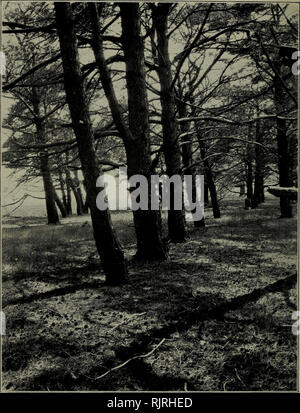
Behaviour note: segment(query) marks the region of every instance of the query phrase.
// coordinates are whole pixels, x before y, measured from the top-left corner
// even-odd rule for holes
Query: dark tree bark
[[[67,206],[66,210],[68,215],[72,215],[72,201],[71,192],[72,192],[68,178],[67,168],[65,168],[66,184],[66,188],[67,202]]]
[[[65,208],[62,201],[60,199],[58,195],[55,190],[55,200],[56,204],[60,211],[63,218],[65,218],[67,216]]]
[[[264,197],[264,170],[265,164],[264,155],[264,151],[261,145],[255,144],[255,170],[254,183],[253,206],[255,208],[260,204],[264,202],[265,198]],[[260,123],[257,119],[256,126],[256,134],[255,141],[258,143],[262,143],[262,135],[260,129]],[[259,113],[256,114],[259,115]]]
[[[253,168],[252,161],[251,159],[247,159],[246,163],[247,173],[246,181],[247,187],[247,198],[251,201],[251,205],[252,205],[253,193]]]
[[[249,144],[247,144],[246,151],[245,159],[246,177],[246,192],[247,200],[246,198],[247,207],[253,207],[253,164],[252,153],[252,149]],[[250,127],[249,130],[250,131]]]
[[[39,156],[40,160],[40,168],[43,181],[43,184],[45,195],[47,216],[48,220],[48,224],[55,224],[59,223],[59,218],[56,206],[55,199],[55,190],[54,188],[50,170],[48,155],[46,150],[40,152]],[[32,87],[32,100],[35,116],[34,121],[37,135],[39,142],[44,143],[46,142],[45,136],[46,136],[44,120],[40,113],[40,98],[36,87]]]
[[[58,181],[59,179],[60,188],[62,195],[62,200],[63,206],[67,217],[68,213],[68,204],[65,189],[65,183],[63,177],[63,175],[61,171],[58,171]]]
[[[220,209],[219,208],[219,204],[218,200],[216,187],[214,181],[211,170],[210,168],[207,174],[206,172],[207,182],[207,187],[208,185],[211,201],[211,203],[213,211],[213,215],[215,219],[217,219],[221,217]]]
[[[81,216],[83,214],[82,205],[82,200],[79,193],[78,192],[77,188],[73,185],[72,189],[73,191],[74,196],[76,201],[76,212],[78,216]]]
[[[72,189],[71,189],[69,180],[70,174],[67,164],[68,164],[69,160],[69,155],[67,151],[64,155],[65,157],[64,164],[65,162],[66,166],[63,169],[65,180],[64,178],[64,182],[66,186],[66,200],[67,204],[66,207],[67,215],[72,215]]]
[[[160,4],[153,10],[153,19],[157,36],[157,44],[158,74],[160,82],[160,99],[162,111],[163,150],[166,164],[166,172],[169,177],[176,175],[181,175],[181,156],[178,135],[176,116],[176,109],[174,89],[172,86],[172,80],[171,65],[169,55],[169,48],[167,31],[168,27],[168,15],[171,4]],[[168,228],[170,240],[174,242],[184,242],[186,235],[184,210],[175,210],[173,203],[175,194],[173,186],[170,191],[171,202],[171,206],[168,212]]]
[[[138,173],[143,174],[149,183],[153,173],[150,146],[148,105],[145,74],[144,51],[144,46],[143,39],[140,32],[140,13],[138,4],[120,4],[122,27],[122,42],[126,67],[126,78],[128,97],[129,123],[129,127],[132,137],[125,145],[127,155],[129,176]],[[164,259],[166,258],[166,252],[161,237],[161,226],[160,211],[151,211],[151,209],[147,211],[140,210],[135,212],[134,217],[136,232],[137,232],[138,248],[137,257],[139,253],[143,260],[147,249],[146,257]],[[145,225],[149,232],[145,237]],[[150,200],[150,184],[148,196]]]
[[[49,166],[49,162],[47,152],[40,153],[40,167],[43,180],[43,184],[45,195],[47,216],[48,220],[48,224],[55,224],[59,223],[59,218],[55,202],[55,190],[53,184]],[[37,130],[38,134],[43,133],[38,125]]]
[[[55,3],[56,22],[59,38],[64,74],[64,84],[66,95],[66,99],[69,107],[83,173],[86,185],[94,235],[95,240],[98,252],[100,256],[106,278],[106,283],[110,285],[119,285],[127,282],[127,265],[119,242],[113,229],[109,211],[100,211],[96,205],[96,200],[99,190],[104,190],[104,188],[97,188],[96,183],[97,179],[102,173],[101,169],[97,162],[94,144],[94,139],[92,126],[88,109],[88,102],[86,96],[85,86],[80,67],[77,43],[71,4],[63,3]]]
[[[83,184],[85,189],[85,200],[83,204],[83,212],[84,214],[88,214],[89,210],[88,198],[87,195],[85,182],[83,180]]]
[[[76,202],[76,211],[78,216],[80,216],[83,214],[82,207],[82,199],[79,194],[78,191],[78,190],[73,178],[72,179],[71,174],[68,168],[66,168],[66,177],[68,184],[72,191]]]
[[[206,184],[209,190],[211,200],[211,204],[213,211],[213,215],[215,219],[217,219],[221,217],[218,200],[217,193],[211,166],[207,158],[205,142],[202,138],[201,135],[200,130],[198,125],[196,128],[197,137],[200,149],[200,153],[204,168],[204,177],[206,181]],[[207,201],[208,203],[208,198]]]
[[[206,182],[204,182],[204,202],[205,206],[209,206],[209,188]],[[207,181],[207,178],[206,179]]]
[[[81,214],[85,213],[84,212],[84,206],[83,197],[81,189],[80,181],[78,177],[78,172],[76,169],[74,172],[74,177],[73,181],[78,195],[78,201]]]
[[[246,185],[242,184],[240,186],[240,192],[239,196],[241,197],[244,196],[245,192],[245,186]]]
[[[148,109],[144,64],[144,47],[143,40],[140,34],[139,4],[120,4],[122,23],[122,39],[126,70],[126,77],[128,96],[129,126],[128,128],[122,116],[122,111],[115,94],[109,71],[104,57],[101,30],[98,11],[104,6],[89,2],[90,13],[93,33],[92,46],[98,68],[103,89],[109,104],[114,122],[124,143],[127,159],[128,177],[137,174],[144,175],[149,183],[148,187],[150,192],[150,177],[153,172],[150,148]],[[137,250],[135,258],[142,260],[163,260],[167,258],[166,248],[162,240],[160,211],[151,210],[149,195],[149,209],[133,211],[134,222],[137,241]]]
[[[279,116],[276,118],[277,134],[278,162],[279,178],[279,183],[280,187],[292,187],[293,185],[291,174],[291,159],[289,151],[289,139],[287,135],[287,131],[286,120]],[[281,115],[285,110],[285,93],[281,82],[278,76],[275,74],[274,81],[274,96],[277,115]],[[281,218],[291,218],[293,215],[292,203],[290,198],[284,195],[280,195],[280,202]],[[280,64],[277,64],[278,70],[280,70]]]
[[[82,213],[83,215],[84,211],[83,212],[84,205],[83,198],[81,189],[79,186],[77,189],[78,197],[80,201],[81,214]]]

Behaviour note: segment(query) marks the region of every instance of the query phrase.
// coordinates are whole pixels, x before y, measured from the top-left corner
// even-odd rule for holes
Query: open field
[[[296,389],[296,338],[291,331],[291,313],[296,310],[296,219],[278,219],[278,199],[269,199],[256,210],[244,211],[241,200],[226,201],[222,207],[223,217],[218,220],[213,220],[210,209],[206,215],[206,228],[196,230],[189,226],[189,238],[186,243],[170,245],[170,261],[155,264],[129,262],[130,284],[120,287],[103,286],[104,276],[101,272],[88,217],[71,219],[68,224],[45,226],[40,219],[13,220],[20,228],[3,228],[3,308],[7,319],[6,335],[3,339],[3,390],[110,390],[127,391],[156,390],[221,391],[254,390],[264,391],[273,390],[290,391]],[[133,257],[135,250],[134,230],[130,213],[113,214],[114,226],[123,245],[128,261]]]

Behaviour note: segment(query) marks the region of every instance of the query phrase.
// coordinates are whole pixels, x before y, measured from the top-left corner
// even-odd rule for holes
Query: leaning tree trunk
[[[166,166],[166,172],[169,177],[176,175],[181,175],[181,157],[176,118],[176,109],[174,89],[172,85],[171,63],[169,57],[169,48],[167,31],[168,27],[168,13],[170,8],[170,4],[160,4],[153,13],[153,17],[157,38],[157,45],[158,51],[157,55],[158,61],[158,74],[160,82],[160,99],[162,111],[162,117],[163,149]],[[168,212],[168,228],[170,240],[174,242],[183,242],[186,236],[185,223],[185,218],[183,208],[180,210],[174,210],[174,199],[176,195],[173,186],[170,189],[171,206]]]
[[[260,129],[260,124],[258,119],[256,125],[256,134],[255,141],[256,139],[255,148],[255,168],[254,183],[253,206],[255,208],[260,204],[264,202],[265,198],[264,197],[264,162],[265,164],[264,155],[264,150],[262,146],[261,147],[262,141],[262,135]],[[256,114],[259,115],[259,113]]]
[[[139,4],[119,4],[122,18],[122,40],[126,69],[126,76],[128,99],[129,129],[122,116],[122,110],[117,100],[109,71],[104,57],[102,37],[98,11],[102,12],[103,4],[89,3],[90,14],[93,36],[91,43],[98,68],[103,89],[107,98],[115,125],[124,143],[127,159],[128,177],[137,174],[145,176],[150,190],[150,180],[152,172],[152,164],[150,146],[147,93],[146,88],[144,62],[144,47],[143,40],[140,34]],[[137,241],[137,250],[135,258],[142,260],[166,260],[167,252],[162,239],[160,210],[151,210],[149,195],[149,209],[133,211],[134,223]]]
[[[291,177],[291,162],[289,150],[289,139],[287,135],[287,131],[286,120],[279,116],[285,111],[285,96],[282,84],[278,76],[275,74],[274,81],[274,94],[276,110],[278,117],[276,118],[277,134],[278,161],[279,179],[279,187],[292,187],[293,183]],[[290,198],[284,195],[280,195],[280,202],[281,218],[290,218],[293,216],[292,203]]]
[[[86,184],[95,241],[101,260],[106,277],[106,283],[110,285],[119,285],[127,281],[127,267],[121,247],[112,226],[109,210],[102,211],[97,208],[96,203],[96,199],[100,190],[105,190],[104,187],[96,188],[96,182],[102,171],[97,162],[96,154],[94,144],[94,137],[88,107],[88,101],[86,95],[85,86],[80,66],[77,43],[71,4],[62,2],[63,3],[55,3],[56,21],[59,38],[64,74],[64,84],[66,95],[66,99],[69,107],[83,173]]]
[[[66,210],[63,203],[60,199],[56,191],[55,192],[55,200],[56,204],[60,211],[63,218],[65,218],[67,215]]]

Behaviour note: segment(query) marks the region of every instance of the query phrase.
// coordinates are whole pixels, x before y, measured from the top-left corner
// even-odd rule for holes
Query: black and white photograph
[[[1,392],[121,392],[178,393],[182,399],[152,402],[153,411],[166,407],[190,407],[192,393],[298,392],[300,314],[297,269],[298,115],[300,62],[299,39],[299,4],[294,2],[122,1],[27,1],[2,1],[0,66],[1,72],[1,221],[2,225],[1,326]],[[106,407],[143,410],[138,400],[123,401],[112,396]]]

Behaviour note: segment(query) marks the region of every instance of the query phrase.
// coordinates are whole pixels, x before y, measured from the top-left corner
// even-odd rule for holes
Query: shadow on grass
[[[2,366],[2,372],[10,371],[17,371],[24,368],[33,360],[43,356],[43,355],[66,358],[67,352],[75,355],[78,350],[78,346],[66,341],[62,342],[62,340],[54,337],[36,336],[29,339],[18,341],[10,344],[10,346],[5,346],[3,352],[2,357],[3,361]]]
[[[102,288],[103,283],[95,282],[86,282],[81,284],[69,285],[64,287],[58,288],[52,290],[39,293],[36,293],[26,296],[5,300],[4,299],[2,307],[4,308],[10,305],[20,304],[31,303],[35,301],[39,301],[53,297],[57,297],[76,292],[81,290]]]
[[[289,251],[293,234],[281,229],[288,224],[270,217],[274,211],[265,207],[251,215],[241,211],[244,218],[234,217],[235,202],[228,208],[225,215],[226,225],[221,221],[217,224],[209,217],[205,230],[191,230],[190,240],[185,244],[171,246],[172,261],[152,264],[130,262],[129,266],[130,284],[119,287],[110,288],[91,280],[99,269],[84,265],[94,244],[83,243],[81,226],[65,229],[48,229],[42,236],[34,229],[36,252],[32,258],[30,244],[24,246],[24,250],[15,254],[29,263],[34,260],[34,271],[18,271],[5,278],[16,283],[28,280],[27,296],[8,299],[3,305],[21,304],[20,310],[26,313],[27,307],[22,305],[62,296],[79,291],[92,290],[68,299],[62,306],[60,302],[55,303],[64,315],[70,315],[65,324],[67,331],[62,331],[61,325],[48,332],[41,326],[35,326],[26,319],[19,318],[19,328],[24,330],[21,336],[17,335],[5,344],[6,371],[24,370],[27,378],[23,375],[9,379],[14,384],[7,383],[7,388],[12,387],[22,390],[184,390],[184,380],[171,375],[155,374],[150,365],[139,359],[132,362],[98,382],[92,379],[115,365],[135,355],[144,353],[155,340],[168,337],[173,333],[183,332],[196,325],[200,330],[203,320],[217,318],[228,327],[224,321],[224,311],[228,309],[234,310],[244,303],[237,299],[230,307],[221,293],[234,287],[234,295],[242,294],[255,288],[282,277],[282,270],[286,264],[274,261],[272,275],[269,268],[264,268],[263,279],[261,268],[265,262],[262,252]],[[232,350],[225,361],[224,370],[220,371],[220,390],[224,390],[223,386],[227,376],[232,379],[225,385],[225,389],[243,389],[242,381],[251,383],[251,376],[241,376],[239,365],[244,366],[248,363],[252,370],[258,368],[264,369],[265,365],[257,360],[255,354],[238,358]],[[87,322],[91,341],[87,345],[76,340],[74,309],[79,316]],[[133,228],[129,228],[125,219],[116,224],[123,245],[133,244]],[[31,370],[29,364],[48,355],[54,357],[56,367]],[[31,281],[54,284],[58,287],[46,292],[29,293]],[[123,324],[124,330],[117,330],[118,323],[122,323],[123,315],[147,314],[132,325]],[[113,347],[114,356],[100,358],[106,347]],[[267,247],[258,251],[256,247],[265,235],[268,241]],[[18,240],[12,237],[6,252],[8,257]],[[70,268],[57,268],[58,257],[68,266],[70,261]],[[101,360],[90,361],[90,351],[94,351]],[[27,229],[22,241],[30,242],[30,233]],[[50,266],[42,271],[36,269],[43,266],[43,259]],[[48,234],[51,239],[45,239],[39,249],[36,245]],[[53,335],[61,333],[62,339],[49,338],[49,334]],[[294,219],[287,227],[296,231]],[[103,342],[97,337],[102,333],[107,334]],[[245,300],[249,302],[259,296],[254,294]],[[75,252],[78,258],[76,262],[71,258]],[[80,335],[84,338],[84,329],[80,327]],[[189,391],[193,389],[193,383],[188,382]],[[245,264],[256,266],[250,271]],[[269,370],[274,377],[279,371]],[[77,344],[69,344],[69,337]],[[226,265],[235,271],[223,269]],[[79,358],[72,362],[73,354]],[[197,368],[200,360],[194,359]],[[257,216],[266,217],[259,221]],[[237,368],[240,380],[236,374],[235,368]],[[234,215],[229,220],[228,213]],[[53,253],[47,258],[49,250]],[[277,384],[272,382],[273,390]]]
[[[96,272],[101,273],[101,266],[100,262],[91,262],[87,264],[83,260],[82,266],[74,267],[74,263],[70,263],[70,266],[66,268],[56,268],[52,270],[44,271],[37,271],[39,270],[31,271],[18,271],[11,275],[3,275],[2,280],[4,282],[12,280],[15,282],[24,281],[22,280],[33,281],[43,281],[48,283],[52,283],[56,285],[60,282],[81,283],[83,278],[88,278],[90,274]]]

